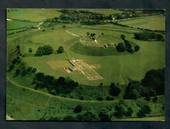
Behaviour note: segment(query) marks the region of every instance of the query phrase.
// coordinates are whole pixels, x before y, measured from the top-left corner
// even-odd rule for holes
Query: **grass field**
[[[118,101],[116,100],[108,102],[106,101],[101,101],[103,102],[97,101],[92,101],[94,100],[89,101],[85,101],[74,99],[67,98],[54,96],[37,90],[20,85],[15,82],[11,81],[8,77],[8,84],[7,91],[8,89],[7,98],[7,102],[8,106],[7,107],[7,111],[10,116],[16,120],[37,120],[46,115],[47,118],[50,117],[56,116],[61,119],[65,116],[72,115],[74,115],[73,110],[74,106],[78,104],[84,105],[83,106],[85,110],[83,111],[100,111],[105,108],[107,107],[109,109],[114,107],[114,106]],[[142,102],[139,100],[136,102],[129,100],[127,100],[127,105],[131,107],[135,110],[136,112],[138,108],[136,104]],[[152,113],[159,115],[161,112],[161,108],[159,103],[150,103],[150,106],[156,107],[160,110],[152,110]],[[161,119],[162,121],[162,117],[160,117]],[[25,113],[28,112],[30,113]],[[135,111],[134,114],[136,113]]]
[[[129,80],[134,80],[139,81],[144,78],[146,72],[152,69],[160,69],[165,67],[165,47],[166,45],[164,41],[147,41],[137,40],[133,37],[135,32],[144,32],[140,29],[137,29],[137,27],[155,30],[165,30],[164,17],[158,15],[121,20],[119,23],[135,27],[133,28],[127,27],[109,23],[105,24],[91,25],[83,25],[79,23],[68,24],[64,23],[58,23],[50,27],[39,28],[39,24],[50,18],[58,17],[62,13],[57,9],[9,9],[7,13],[7,33],[9,34],[7,37],[7,48],[8,66],[10,65],[16,46],[19,45],[21,50],[23,62],[28,66],[34,67],[39,72],[58,78],[62,76],[66,78],[70,78],[78,82],[80,86],[70,93],[59,93],[55,95],[49,94],[47,89],[35,89],[35,85],[32,85],[34,74],[29,74],[24,77],[20,76],[14,77],[15,70],[7,73],[7,115],[16,120],[39,120],[43,118],[50,119],[54,117],[58,120],[62,120],[68,116],[77,116],[73,111],[76,105],[83,105],[83,110],[80,114],[88,111],[98,113],[103,110],[107,111],[112,121],[117,121],[113,114],[115,106],[120,100],[123,100],[124,91]],[[164,112],[162,108],[164,104],[164,95],[158,97],[158,102],[147,101],[143,98],[132,100],[129,99],[125,100],[126,106],[133,108],[133,113],[131,117],[125,117],[118,120],[127,121],[162,121],[164,118]],[[132,54],[128,52],[119,53],[115,48],[117,44],[123,41],[120,36],[125,35],[127,40],[131,41],[133,45],[137,45],[141,48],[139,51]],[[119,96],[113,97],[113,100],[107,101],[106,97],[110,96],[109,92],[109,85],[113,82],[120,85],[118,86],[122,91]],[[51,45],[54,51],[52,55],[34,56],[37,48],[44,45]],[[137,118],[136,115],[139,110],[139,104],[147,104],[151,109],[151,113],[147,116],[143,118]],[[109,16],[108,15],[122,12],[121,10],[105,9],[89,9],[88,11],[99,13]],[[87,32],[96,34],[95,42],[87,38]],[[57,54],[57,50],[62,45],[65,53]],[[104,99],[101,101],[97,100],[100,96]],[[113,47],[107,47],[109,43]],[[32,50],[31,54],[29,51],[30,47]],[[23,31],[23,28],[27,28],[28,29]],[[98,86],[102,83],[102,87]],[[36,28],[31,28],[32,25]]]
[[[10,11],[8,11],[7,16],[7,17],[11,19],[26,20],[30,21],[37,22],[43,21],[49,18],[58,17],[60,14],[60,12],[54,9],[43,9],[45,8],[39,9],[28,8],[26,9],[27,8],[22,9],[14,8],[15,9],[10,9]]]
[[[32,22],[21,21],[15,20],[8,20],[7,25],[7,29],[9,30],[13,30],[22,28],[31,27],[36,25],[36,23]]]
[[[160,15],[156,16],[148,16],[136,18],[133,18],[122,20],[119,22],[121,24],[131,26],[137,28],[137,27],[147,29],[154,30],[158,30],[165,31],[165,17]]]

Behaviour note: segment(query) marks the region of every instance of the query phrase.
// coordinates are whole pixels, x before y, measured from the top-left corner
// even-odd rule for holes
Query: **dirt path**
[[[41,27],[40,27],[43,23],[44,22],[40,22],[37,26],[37,27],[40,31]]]
[[[9,79],[9,77],[7,77],[7,80],[15,86],[18,87],[23,88],[30,91],[40,94],[46,95],[46,96],[54,98],[61,99],[68,101],[72,101],[84,103],[92,103],[96,102],[97,103],[101,103],[99,101],[95,100],[82,100],[70,98],[58,96],[52,95],[48,93],[38,90],[33,89],[28,87],[23,86]],[[114,101],[109,101],[112,102]]]
[[[66,31],[67,33],[71,35],[76,37],[80,37],[80,35],[78,35],[67,30]]]

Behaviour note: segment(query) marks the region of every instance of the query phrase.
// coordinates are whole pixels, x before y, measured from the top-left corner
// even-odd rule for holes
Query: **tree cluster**
[[[115,107],[114,116],[118,117],[119,118],[126,116],[132,116],[133,112],[133,109],[132,108],[127,106],[124,102],[125,101],[119,101],[117,105]]]
[[[95,33],[91,33],[87,32],[87,37],[92,40],[95,40],[96,38],[96,34]]]
[[[146,32],[140,32],[142,33],[138,32],[140,33],[134,33],[134,38],[138,40],[150,40],[163,41],[164,39],[163,35],[159,34],[160,33]]]
[[[67,93],[71,92],[73,90],[79,85],[78,82],[76,82],[69,78],[60,77],[58,78],[57,79],[52,76],[48,75],[44,75],[44,73],[38,72],[37,74],[36,72],[33,82],[34,86],[35,84],[35,89],[40,88],[44,88],[48,90],[50,94],[51,93],[52,94]]]
[[[36,51],[35,56],[38,56],[49,55],[53,53],[53,48],[49,45],[46,45],[38,47]]]
[[[127,86],[125,90],[124,99],[136,99],[142,96],[143,97],[148,97],[145,99],[150,100],[150,96],[151,97],[159,95],[163,95],[164,93],[164,69],[159,69],[157,70],[151,70],[146,73],[144,77],[141,81],[142,82],[136,81],[130,81]]]
[[[163,95],[165,91],[164,92],[165,80],[165,69],[160,69],[156,70],[151,70],[146,73],[144,78],[142,79],[141,84],[144,88],[145,89],[143,93],[143,97],[144,95],[147,96],[162,95]]]
[[[136,17],[141,16],[139,14],[132,10],[126,10],[125,12],[125,10],[121,13],[114,14],[114,18],[117,20],[123,19]]]
[[[151,110],[149,106],[147,105],[141,105],[139,110],[137,114],[138,117],[144,117],[151,112]]]
[[[126,39],[125,35],[122,35],[120,36],[123,41],[124,42],[118,43],[117,47],[116,45],[116,50],[119,52],[123,52],[128,51],[126,52],[133,53],[139,51],[140,47],[137,45],[133,45],[133,43],[127,40]]]
[[[65,9],[61,10],[61,14],[62,13],[59,17],[57,17],[50,19],[46,20],[44,24],[46,26],[51,26],[57,23],[57,22],[62,23],[78,23],[90,25],[99,24],[105,23],[105,21],[109,21],[112,20],[112,15],[106,16],[102,14],[97,13],[84,10],[69,10],[71,9],[63,10]]]

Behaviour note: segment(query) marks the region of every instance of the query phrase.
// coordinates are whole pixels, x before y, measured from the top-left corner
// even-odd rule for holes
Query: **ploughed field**
[[[15,77],[13,76],[14,72],[8,72],[7,77],[8,82],[7,91],[7,114],[11,117],[17,120],[40,120],[44,116],[48,119],[56,118],[58,120],[62,120],[67,116],[75,116],[75,113],[72,111],[76,105],[83,105],[83,112],[89,111],[94,112],[99,112],[104,109],[109,110],[110,116],[114,110],[113,108],[123,97],[123,92],[113,100],[109,101],[105,100],[101,101],[95,99],[100,95],[104,97],[109,96],[106,90],[110,90],[108,86],[113,82],[118,83],[123,91],[129,80],[134,80],[139,81],[144,78],[146,72],[152,69],[160,69],[165,67],[165,41],[148,41],[136,40],[134,37],[134,33],[144,31],[140,29],[126,27],[108,23],[100,25],[93,25],[71,24],[58,23],[52,27],[43,28],[41,25],[45,19],[51,18],[55,16],[59,16],[61,12],[54,10],[31,10],[36,13],[30,13],[30,9],[24,10],[25,9],[8,13],[7,27],[8,29],[7,33],[8,59],[9,60],[16,45],[20,45],[21,51],[24,55],[23,60],[27,65],[36,68],[38,73],[39,72],[58,78],[61,76],[73,79],[81,85],[81,88],[74,91],[68,95],[63,93],[56,95],[49,94],[47,90],[43,89],[35,89],[32,83],[33,75],[27,75],[24,77],[19,76]],[[147,103],[152,110],[150,116],[158,118],[155,120],[162,120],[162,106],[163,96],[158,96],[158,102],[148,102],[142,98],[135,100],[124,100],[128,106],[132,108],[133,110],[132,118],[135,117],[139,109],[138,105],[141,103]],[[132,54],[127,52],[120,53],[116,51],[115,46],[120,42],[122,42],[121,35],[126,35],[126,39],[141,47],[139,51]],[[37,49],[37,48],[44,45],[48,45],[52,46],[53,50],[57,50],[62,45],[64,49],[64,52],[60,54],[54,53],[50,55],[38,56],[33,56]],[[137,23],[143,23],[140,18],[136,18],[135,25],[133,19],[132,23],[130,20],[119,22],[122,24],[130,25],[131,22],[135,28]],[[96,33],[96,39],[92,40],[88,38],[87,33]],[[155,25],[151,23],[147,25],[147,29],[152,29]],[[98,89],[101,82],[103,85],[103,89]],[[19,15],[24,12],[26,16]],[[81,100],[81,94],[85,98]],[[153,16],[157,19],[160,16]],[[112,120],[117,120],[113,116]],[[27,50],[32,49],[31,53]],[[105,10],[106,14],[108,15],[107,10]],[[140,24],[140,28],[144,26]],[[100,12],[100,9],[95,11]],[[160,26],[158,29],[162,29]]]

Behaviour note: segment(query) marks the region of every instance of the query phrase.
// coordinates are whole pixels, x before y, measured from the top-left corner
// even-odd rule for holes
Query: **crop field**
[[[147,77],[151,77],[147,80],[153,80],[155,86],[157,83],[162,89],[164,82],[154,82],[156,79],[162,81],[162,72],[157,77],[157,71],[159,72],[165,68],[165,49],[166,44],[164,39],[157,39],[165,37],[165,33],[156,31],[155,30],[165,31],[165,18],[163,14],[159,15],[154,13],[150,16],[144,16],[142,11],[136,11],[137,17],[131,17],[131,11],[115,9],[33,9],[29,8],[23,9],[14,8],[12,9],[7,9],[7,75],[7,86],[6,115],[8,119],[13,120],[45,120],[68,121],[118,121],[116,120],[127,121],[131,120],[134,121],[160,121],[164,120],[164,93],[157,91],[157,87],[153,89],[157,94],[147,97],[142,94],[149,90],[144,86],[147,81],[142,81]],[[136,33],[147,33],[157,34],[156,39],[141,39],[137,39],[135,36]],[[113,19],[126,13],[130,13],[128,18],[118,19],[118,24],[113,22]],[[135,88],[128,92],[134,94],[127,98],[126,94],[128,87]],[[146,113],[141,114],[140,108],[144,105],[147,106]],[[124,113],[118,111],[120,107]],[[153,72],[154,75],[147,75]],[[140,28],[148,29],[150,30],[143,30]],[[135,85],[130,87],[131,83]],[[96,17],[97,21],[93,21]],[[128,25],[123,26],[119,24]],[[91,18],[86,21],[87,18]],[[129,45],[131,49],[128,49]]]

